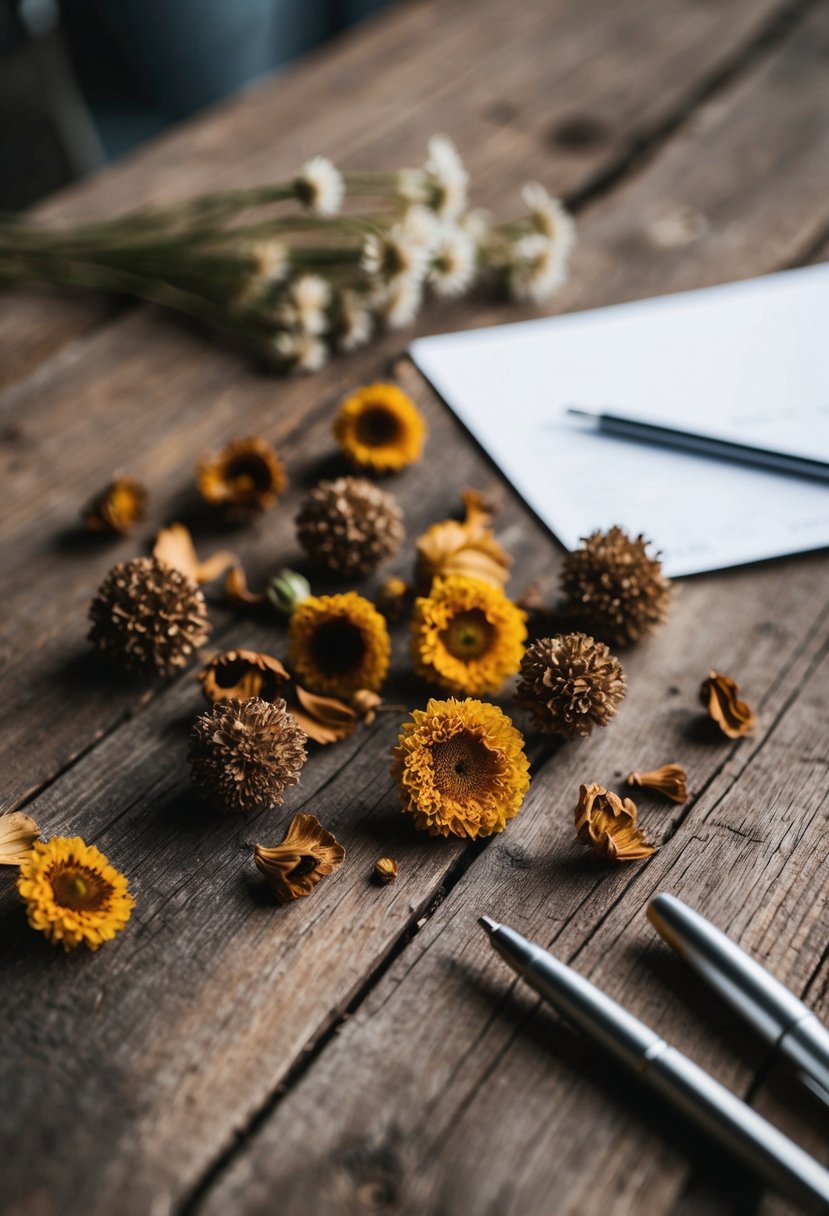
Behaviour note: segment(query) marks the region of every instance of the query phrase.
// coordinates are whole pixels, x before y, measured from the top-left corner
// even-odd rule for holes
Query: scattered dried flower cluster
[[[468,174],[451,140],[439,134],[431,139],[423,166],[387,173],[342,174],[330,160],[317,155],[306,162],[291,181],[215,193],[168,207],[153,207],[111,221],[62,230],[8,220],[0,223],[0,276],[7,282],[44,282],[136,296],[178,311],[223,331],[280,370],[316,371],[332,352],[350,352],[367,343],[378,328],[410,325],[428,294],[455,298],[477,285],[508,292],[515,300],[542,303],[564,283],[574,237],[574,223],[562,204],[536,182],[523,187],[524,218],[500,224],[468,205]],[[225,469],[220,464],[205,467],[205,492],[223,503]],[[249,499],[269,491],[253,484]]]

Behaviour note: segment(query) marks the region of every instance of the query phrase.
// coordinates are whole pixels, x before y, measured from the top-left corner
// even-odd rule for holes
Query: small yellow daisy
[[[288,664],[302,682],[318,692],[347,697],[361,690],[377,691],[387,676],[390,658],[390,640],[385,619],[370,602],[355,592],[307,598],[300,603],[291,616],[289,630],[290,641]]]
[[[344,400],[336,417],[333,428],[334,436],[348,459],[357,466],[383,472],[402,469],[420,458],[427,433],[425,421],[411,398],[396,385],[377,383],[359,389]]]
[[[44,933],[53,944],[62,944],[66,952],[84,943],[93,951],[123,928],[130,917],[134,901],[129,893],[126,877],[109,864],[105,856],[95,847],[87,844],[80,838],[55,837],[45,842],[38,842],[20,865],[18,890],[27,907],[29,924]]]

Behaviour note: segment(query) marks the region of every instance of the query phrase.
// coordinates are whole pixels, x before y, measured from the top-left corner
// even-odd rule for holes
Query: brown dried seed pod
[[[612,644],[625,645],[638,642],[666,619],[671,593],[671,582],[663,575],[659,558],[648,553],[648,543],[642,535],[632,539],[618,526],[606,532],[596,531],[582,541],[581,546],[565,557],[562,575],[562,588],[572,614],[588,633]]]
[[[200,590],[188,577],[155,558],[141,557],[117,564],[107,574],[91,604],[89,614],[92,624],[88,638],[103,655],[118,665],[130,670],[153,669],[162,675],[185,665],[196,649],[205,643],[209,634],[206,603]]]
[[[343,576],[363,575],[372,572],[381,562],[394,555],[403,543],[404,534],[402,510],[392,495],[364,478],[340,477],[333,480],[322,481],[307,494],[296,519],[297,536],[300,543],[313,561]]]
[[[189,757],[193,783],[206,800],[220,810],[249,812],[281,805],[286,787],[296,783],[307,756],[305,745],[306,737],[282,699],[269,704],[257,697],[242,701],[237,699],[218,702],[197,718],[191,731]]]
[[[536,730],[570,739],[591,734],[594,725],[605,726],[615,714],[626,691],[626,681],[621,665],[606,645],[582,633],[572,633],[537,640],[528,647],[522,659],[517,694],[518,703],[532,714]]]

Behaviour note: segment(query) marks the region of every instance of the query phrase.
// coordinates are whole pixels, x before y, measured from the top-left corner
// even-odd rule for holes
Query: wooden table
[[[624,659],[631,690],[615,724],[585,742],[549,748],[532,741],[533,784],[523,810],[504,835],[474,846],[419,836],[399,813],[387,761],[402,716],[388,715],[334,748],[316,751],[282,812],[243,820],[210,816],[193,797],[185,762],[189,725],[203,705],[193,670],[152,686],[103,674],[85,642],[87,603],[109,565],[143,550],[155,527],[189,509],[195,457],[234,435],[262,431],[281,448],[292,478],[292,497],[235,541],[253,580],[296,556],[291,517],[299,494],[330,462],[332,410],[346,389],[387,373],[406,340],[398,334],[314,377],[284,383],[256,374],[236,355],[156,311],[19,291],[0,300],[4,554],[2,753],[4,809],[25,805],[47,835],[82,833],[127,872],[138,902],[127,932],[99,953],[64,956],[28,929],[9,872],[2,885],[2,1211],[6,1216],[432,1213],[443,1216],[690,1215],[754,1209],[751,1187],[512,981],[474,924],[481,911],[498,915],[573,963],[827,1161],[824,1113],[777,1071],[763,1046],[673,960],[642,915],[651,894],[666,888],[699,904],[824,1016],[828,1015],[827,638],[829,567],[819,554],[683,582],[668,626]],[[103,215],[140,202],[283,177],[316,151],[349,168],[419,164],[428,134],[446,129],[463,149],[481,203],[508,214],[521,181],[535,177],[566,196],[579,216],[580,240],[562,310],[743,277],[821,259],[829,250],[829,8],[818,0],[524,0],[428,0],[400,5],[279,79],[220,107],[44,208],[56,220]],[[462,485],[502,492],[498,537],[516,556],[515,593],[539,573],[553,592],[562,555],[403,361],[393,366],[424,407],[432,432],[427,461],[395,479],[411,536],[456,510]],[[676,760],[686,764],[694,797],[680,809],[641,799],[643,813],[661,848],[648,863],[603,869],[579,851],[572,816],[579,782],[617,783],[630,768]],[[254,840],[277,841],[285,820],[301,807],[317,814],[348,847],[348,863],[311,898],[280,911],[265,898],[250,859]],[[79,506],[120,465],[152,487],[152,515],[140,537],[103,545],[78,539]],[[734,744],[701,731],[697,687],[710,666],[737,676],[762,719],[752,739]],[[216,601],[213,642],[284,651],[281,627],[234,618]],[[428,311],[423,330],[516,319],[510,307],[470,303]],[[375,858],[387,852],[400,860],[398,883],[380,890],[368,881]],[[389,699],[422,700],[426,692],[405,679],[402,635]]]

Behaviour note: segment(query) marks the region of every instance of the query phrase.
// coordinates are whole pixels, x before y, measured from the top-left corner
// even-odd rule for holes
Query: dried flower
[[[596,531],[582,541],[580,547],[566,556],[562,576],[562,588],[572,612],[588,632],[613,644],[622,645],[638,642],[666,619],[671,593],[671,582],[663,575],[658,557],[648,555],[648,543],[641,535],[633,539],[617,526],[607,532]]]
[[[347,697],[361,689],[376,691],[386,678],[390,657],[390,641],[385,620],[369,601],[353,591],[341,595],[309,597],[297,607],[290,619],[289,632],[290,639],[289,664],[303,682],[318,691]]]
[[[521,661],[521,679],[517,692],[518,703],[532,714],[536,730],[570,739],[591,734],[594,725],[605,726],[615,714],[626,690],[625,678],[621,665],[605,645],[582,633],[573,633],[537,640],[528,647]]]
[[[749,735],[757,726],[757,718],[750,706],[739,698],[739,685],[730,677],[711,670],[708,678],[702,684],[700,690],[700,699],[712,719],[727,737],[734,739]]]
[[[336,295],[333,311],[332,328],[334,342],[340,351],[351,352],[365,345],[371,337],[373,330],[373,322],[372,315],[362,298],[352,291],[345,289]]]
[[[0,865],[18,866],[29,853],[40,834],[38,826],[31,817],[21,812],[11,812],[0,815]]]
[[[388,229],[369,233],[364,239],[361,261],[362,267],[368,275],[385,285],[392,285],[404,282],[420,283],[428,268],[428,248],[417,233],[404,223],[395,223]]]
[[[399,470],[420,458],[426,434],[426,424],[414,403],[398,386],[378,383],[359,389],[343,401],[334,423],[334,436],[345,454],[355,465],[380,471]]]
[[[257,697],[266,702],[272,702],[284,696],[284,689],[291,677],[280,661],[266,654],[246,649],[235,649],[218,654],[204,667],[199,676],[205,696],[212,703],[230,699],[246,700],[252,697]]]
[[[115,477],[105,489],[92,499],[82,512],[82,519],[85,526],[89,531],[101,533],[124,534],[132,530],[145,516],[148,497],[147,489],[138,480],[128,477]]]
[[[384,323],[391,329],[398,329],[407,327],[417,318],[423,303],[423,283],[419,280],[408,278],[398,278],[384,286],[376,295],[374,302]]]
[[[403,543],[404,535],[402,510],[392,495],[363,478],[340,477],[333,480],[321,482],[306,495],[296,519],[297,535],[299,542],[313,561],[343,576],[363,575],[371,572],[384,560],[394,555]]]
[[[652,854],[656,847],[647,840],[637,825],[638,814],[636,806],[630,799],[621,800],[617,795],[596,784],[580,786],[575,822],[578,839],[585,846],[591,848],[596,855],[605,859],[621,861],[642,859]]]
[[[516,301],[543,304],[566,282],[566,263],[562,260],[556,243],[540,233],[532,233],[518,238],[513,245],[508,281],[511,294]]]
[[[417,674],[453,692],[478,693],[497,693],[507,678],[518,670],[526,637],[525,616],[499,589],[480,580],[458,576],[435,579],[428,597],[416,599],[412,623],[412,656]]]
[[[383,700],[378,693],[367,689],[360,689],[351,696],[351,704],[362,722],[366,725],[370,725],[375,721],[379,707],[383,704]]]
[[[286,787],[296,784],[307,757],[304,733],[281,699],[269,704],[257,696],[243,701],[236,699],[218,702],[196,719],[190,737],[189,759],[193,783],[208,802],[220,810],[249,812],[281,805]]]
[[[688,797],[686,774],[685,769],[677,764],[666,764],[655,770],[640,773],[636,771],[629,773],[626,779],[627,785],[648,788],[660,793],[676,803],[684,803]]]
[[[279,323],[304,335],[319,336],[327,330],[329,325],[328,312],[332,297],[331,286],[327,280],[316,274],[306,274],[300,276],[289,285],[285,293],[284,299],[277,310],[276,317]]]
[[[423,204],[431,208],[444,219],[456,219],[466,206],[468,174],[452,141],[446,135],[435,135],[428,141],[428,158],[420,170],[403,170],[398,176],[398,188],[403,198],[410,202]]]
[[[190,532],[184,524],[174,523],[158,531],[153,548],[152,555],[165,564],[179,571],[198,585],[203,585],[219,577],[234,566],[237,561],[235,554],[225,550],[216,552],[203,562],[198,558]]]
[[[284,330],[276,333],[272,343],[272,352],[280,369],[291,372],[311,373],[319,370],[327,363],[328,353],[326,345],[319,337],[305,332],[292,332]]]
[[[474,278],[476,270],[476,246],[471,236],[460,227],[445,225],[440,230],[438,240],[431,252],[428,275],[428,282],[437,295],[447,297],[456,297],[467,291]]]
[[[398,863],[394,859],[387,857],[381,857],[376,862],[373,871],[373,877],[378,884],[387,885],[394,881],[398,875]]]
[[[254,851],[254,863],[266,879],[277,902],[284,905],[312,893],[322,878],[332,873],[342,863],[346,851],[313,815],[301,813],[295,815],[281,844],[270,847],[257,844]]]
[[[422,594],[428,593],[434,578],[440,576],[462,575],[482,580],[502,589],[509,578],[510,558],[495,539],[490,527],[491,513],[480,494],[469,489],[464,495],[465,518],[462,522],[450,519],[432,525],[416,542],[417,556],[415,575],[418,589]]]
[[[61,944],[67,952],[83,943],[94,952],[104,942],[113,938],[127,923],[134,905],[125,876],[109,864],[105,856],[95,847],[87,844],[80,838],[55,837],[46,842],[37,842],[21,862],[17,886],[21,897],[27,906],[29,925],[44,933],[51,944]]]
[[[254,436],[231,441],[219,454],[204,457],[200,462],[197,471],[197,486],[204,500],[211,505],[220,507],[231,517],[244,518],[272,507],[287,485],[281,463],[275,450],[264,438]]]
[[[339,699],[313,693],[295,684],[292,689],[297,703],[291,702],[291,712],[300,726],[310,739],[319,744],[326,745],[336,742],[352,734],[360,717],[355,709]]]
[[[189,578],[153,557],[142,557],[119,563],[107,574],[90,606],[91,629],[88,638],[105,657],[128,670],[153,669],[162,675],[184,666],[196,649],[205,643],[209,634],[206,603],[201,592]]]
[[[413,588],[403,579],[398,576],[389,576],[382,584],[377,594],[377,606],[388,620],[394,622],[399,621],[404,615],[413,592]]]
[[[294,191],[298,200],[312,211],[325,216],[336,215],[340,210],[345,190],[343,179],[340,173],[329,159],[321,156],[316,156],[306,161],[294,183]]]
[[[565,264],[575,242],[575,226],[573,218],[563,205],[560,200],[551,196],[544,186],[536,182],[529,182],[522,188],[522,198],[530,214],[530,221],[535,231],[554,243],[556,255]]]
[[[392,775],[398,783],[404,811],[413,815],[416,826],[434,835],[481,838],[503,830],[508,820],[518,813],[529,785],[529,766],[521,735],[498,706],[471,699],[460,701],[451,698],[445,701],[430,700],[425,710],[413,710],[411,722],[404,724],[397,744],[393,751]]]

